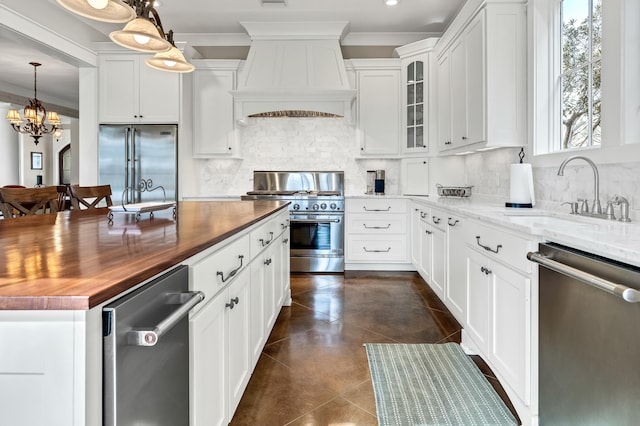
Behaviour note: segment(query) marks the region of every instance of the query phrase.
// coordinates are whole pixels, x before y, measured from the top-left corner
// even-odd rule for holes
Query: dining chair
[[[93,209],[99,207],[103,207],[102,202],[108,207],[113,205],[111,197],[112,193],[110,185],[86,186],[72,185],[68,187],[71,200],[72,208],[77,210],[84,209]]]
[[[58,211],[62,211],[66,210],[67,206],[67,201],[70,197],[69,192],[67,185],[57,185],[56,187],[58,196],[57,200],[58,204]]]
[[[19,216],[33,215],[39,213],[58,213],[58,193],[56,187],[24,188],[6,188],[4,187],[0,189],[0,210],[5,218],[11,218]]]

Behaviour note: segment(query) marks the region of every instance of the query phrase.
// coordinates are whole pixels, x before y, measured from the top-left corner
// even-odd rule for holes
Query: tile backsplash
[[[568,165],[563,176],[557,176],[558,167],[533,167],[534,190],[538,207],[569,212],[569,207],[560,203],[584,198],[588,199],[590,208],[593,201],[593,173],[591,168],[585,161],[575,160]],[[474,185],[474,194],[489,197],[498,201],[508,201],[509,193],[510,164],[517,163],[519,148],[510,148],[469,155],[465,157],[465,173],[468,182]],[[640,220],[640,187],[637,182],[640,171],[640,161],[615,164],[597,164],[600,180],[600,199],[603,209],[606,208],[606,202],[616,194],[626,197],[631,205],[630,217],[635,221]],[[616,216],[620,209],[616,206]]]
[[[325,118],[282,118],[250,118],[247,125],[239,129],[239,159],[208,159],[195,162],[199,176],[197,192],[198,196],[223,195],[242,195],[253,188],[253,170],[336,170],[345,172],[345,191],[347,195],[357,195],[364,194],[366,187],[366,171],[373,169],[386,169],[385,189],[387,193],[399,193],[400,160],[359,159],[360,148],[356,138],[355,126],[348,124],[345,119]]]

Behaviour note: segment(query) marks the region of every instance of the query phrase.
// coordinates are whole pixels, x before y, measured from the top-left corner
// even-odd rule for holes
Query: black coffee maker
[[[374,194],[379,195],[384,195],[385,189],[385,171],[383,170],[376,170],[375,172],[374,187]]]

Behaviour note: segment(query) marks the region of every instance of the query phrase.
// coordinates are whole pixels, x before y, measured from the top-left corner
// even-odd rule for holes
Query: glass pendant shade
[[[22,123],[22,120],[18,111],[19,110],[12,109],[7,112],[6,120],[7,119],[12,124],[18,124]]]
[[[152,68],[164,71],[183,73],[192,72],[195,68],[193,65],[186,61],[181,51],[173,45],[170,50],[166,52],[157,53],[154,57],[145,59],[145,63]]]
[[[56,0],[60,5],[66,9],[78,15],[98,21],[114,23],[122,23],[127,22],[135,18],[136,14],[133,8],[132,8],[121,0]],[[106,2],[106,6],[102,7],[105,4]]]
[[[109,36],[113,42],[123,47],[139,51],[155,53],[168,51],[172,46],[168,41],[163,38],[154,24],[147,19],[139,17],[127,23],[123,30],[111,32]]]

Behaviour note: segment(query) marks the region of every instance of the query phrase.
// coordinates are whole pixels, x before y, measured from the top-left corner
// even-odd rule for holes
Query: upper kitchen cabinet
[[[399,148],[401,119],[400,115],[401,107],[400,82],[401,76],[401,64],[399,59],[351,59],[351,63],[355,72],[355,80],[357,92],[356,109],[356,117],[357,135],[362,156],[395,157],[399,154]]]
[[[505,1],[497,3],[486,3],[482,1],[468,1],[437,45],[438,56],[437,60],[438,78],[437,98],[438,145],[442,153],[448,154],[502,147],[524,146],[526,142],[526,4],[522,1]]]
[[[236,89],[237,72],[240,62],[236,60],[199,60],[193,62],[197,69],[193,73],[193,157],[199,158],[216,157],[220,156],[227,157],[234,154],[236,149],[235,138],[234,100],[231,91]]]
[[[148,67],[143,61],[150,56],[146,54],[121,54],[99,54],[98,83],[99,123],[148,123],[152,124],[165,123],[178,123],[180,118],[180,95],[181,79],[180,74],[161,71]]]
[[[402,134],[401,139],[402,152],[408,154],[413,153],[426,154],[429,150],[430,132],[434,131],[435,127],[432,123],[432,112],[436,110],[433,105],[435,101],[431,95],[431,91],[436,82],[436,76],[433,71],[435,60],[433,50],[438,38],[431,38],[396,48],[396,54],[401,58],[402,72],[402,79],[401,102],[402,106],[401,123]]]

